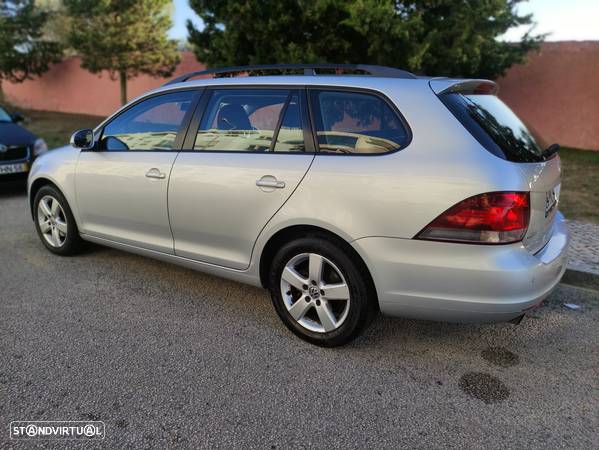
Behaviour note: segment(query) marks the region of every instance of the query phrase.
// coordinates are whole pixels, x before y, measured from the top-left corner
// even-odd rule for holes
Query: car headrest
[[[244,108],[238,104],[228,104],[221,107],[218,113],[217,124],[217,128],[220,130],[251,130],[252,128],[247,114]]]

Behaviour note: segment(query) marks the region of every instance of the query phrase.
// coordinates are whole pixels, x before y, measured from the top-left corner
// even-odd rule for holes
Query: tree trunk
[[[126,72],[124,71],[120,71],[119,73],[120,89],[120,93],[121,105],[125,105],[127,102],[127,81]]]

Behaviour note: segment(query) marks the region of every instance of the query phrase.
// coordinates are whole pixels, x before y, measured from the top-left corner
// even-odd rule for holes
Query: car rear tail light
[[[484,244],[503,244],[516,242],[522,240],[526,233],[528,227],[530,212],[529,192],[492,192],[474,196],[460,202],[443,213],[420,232],[415,238],[419,239]]]
[[[493,83],[483,83],[485,82],[478,84],[473,90],[473,94],[484,95],[491,95],[495,94],[497,89],[495,84]]]

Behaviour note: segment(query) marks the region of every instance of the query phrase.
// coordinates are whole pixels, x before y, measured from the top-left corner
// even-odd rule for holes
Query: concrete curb
[[[587,271],[579,270],[575,268],[567,268],[562,278],[561,282],[567,284],[582,287],[599,291],[599,273],[591,272]]]

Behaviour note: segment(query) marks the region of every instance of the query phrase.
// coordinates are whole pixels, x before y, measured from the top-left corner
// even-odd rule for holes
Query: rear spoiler
[[[498,85],[492,81],[484,79],[459,79],[437,78],[429,80],[429,85],[434,92],[438,95],[453,92],[467,94],[483,94],[496,95],[498,91]]]

